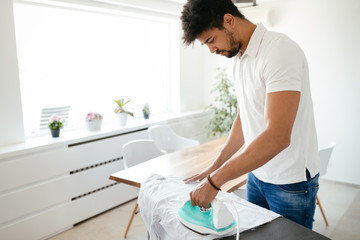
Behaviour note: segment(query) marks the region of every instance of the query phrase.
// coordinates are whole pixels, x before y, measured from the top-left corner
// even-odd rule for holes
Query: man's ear
[[[223,25],[225,28],[229,28],[233,29],[235,24],[235,20],[234,16],[228,13],[224,15],[223,20]]]

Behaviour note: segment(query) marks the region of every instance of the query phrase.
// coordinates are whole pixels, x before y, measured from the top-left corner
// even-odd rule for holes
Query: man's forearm
[[[260,167],[269,161],[288,146],[288,142],[284,139],[280,138],[276,138],[272,132],[268,131],[265,131],[257,137],[247,148],[238,155],[231,158],[231,160],[226,162],[223,166],[214,172],[211,177],[214,182],[217,186],[221,186],[225,183],[242,175],[247,173]]]
[[[239,113],[238,113],[235,119],[228,137],[226,142],[219,153],[218,157],[214,163],[215,166],[219,167],[221,166],[228,160],[242,147],[244,143],[244,139],[243,135],[241,122],[240,120]]]

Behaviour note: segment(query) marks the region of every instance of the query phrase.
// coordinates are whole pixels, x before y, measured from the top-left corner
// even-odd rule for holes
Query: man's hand
[[[195,181],[199,181],[203,180],[206,176],[210,175],[211,173],[217,169],[212,163],[211,165],[202,171],[201,173],[197,174],[194,175],[188,178],[184,179],[184,182],[187,184]]]
[[[197,186],[191,193],[190,191],[190,198],[192,206],[194,206],[196,205],[202,208],[208,208],[210,203],[211,203],[216,196],[218,192],[218,190],[216,190],[207,180]]]

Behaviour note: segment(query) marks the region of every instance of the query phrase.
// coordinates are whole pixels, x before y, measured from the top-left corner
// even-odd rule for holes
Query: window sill
[[[157,124],[167,124],[189,118],[201,116],[206,114],[203,110],[188,112],[184,113],[168,114],[152,116],[148,120],[142,119],[130,119],[125,127],[120,127],[115,124],[103,124],[101,131],[94,132],[90,132],[85,128],[76,130],[62,131],[59,138],[52,138],[50,132],[45,136],[32,137],[26,138],[24,142],[5,146],[0,146],[0,160],[14,157],[21,155],[33,153],[39,151],[56,148],[82,143],[115,136],[148,128],[149,126]]]

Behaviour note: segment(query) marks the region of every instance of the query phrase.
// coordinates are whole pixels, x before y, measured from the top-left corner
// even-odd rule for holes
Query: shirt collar
[[[253,33],[250,39],[247,47],[244,53],[240,58],[242,58],[247,55],[251,57],[256,57],[257,54],[260,47],[261,42],[266,31],[267,31],[265,27],[260,23],[259,23]]]

